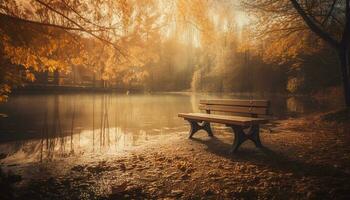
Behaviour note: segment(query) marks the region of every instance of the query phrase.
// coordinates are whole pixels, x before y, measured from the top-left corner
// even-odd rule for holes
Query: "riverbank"
[[[244,144],[238,153],[232,156],[228,154],[233,138],[229,130],[220,126],[214,126],[215,138],[208,138],[204,132],[197,134],[193,140],[187,139],[187,131],[177,132],[166,140],[160,142],[156,145],[147,145],[117,156],[101,159],[97,158],[92,162],[75,161],[71,166],[60,166],[59,161],[35,166],[28,165],[21,168],[28,172],[32,173],[32,178],[25,178],[16,185],[15,192],[18,199],[63,199],[92,199],[160,199],[164,198],[171,199],[241,199],[350,199],[350,133],[349,112],[338,114],[331,114],[314,115],[301,118],[277,121],[262,130],[261,138],[266,149],[259,150],[249,143]],[[57,167],[57,174],[45,174],[45,168]]]
[[[127,88],[105,87],[100,87],[86,86],[64,85],[41,85],[37,84],[39,85],[28,85],[24,87],[22,87],[14,88],[12,92],[14,94],[55,94],[76,93],[113,93],[111,92],[120,93],[144,93],[143,89],[141,88]]]

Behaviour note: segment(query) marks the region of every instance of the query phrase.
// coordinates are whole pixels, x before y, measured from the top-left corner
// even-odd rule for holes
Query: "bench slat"
[[[217,115],[213,114],[197,113],[179,113],[178,116],[186,119],[190,119],[200,121],[206,121],[215,123],[219,123],[229,125],[233,125],[248,126],[256,124],[267,123],[268,121],[267,119],[263,118],[259,118],[245,117],[237,116]]]
[[[269,105],[269,101],[267,100],[248,100],[230,99],[213,99],[209,100],[200,100],[200,104],[215,105],[220,105],[235,106],[239,106],[256,107],[268,107]]]
[[[252,114],[263,115],[267,115],[268,113],[268,109],[264,107],[249,107],[235,106],[217,105],[209,105],[201,104],[203,105],[199,105],[199,109],[202,110],[219,111],[224,112],[239,113]]]

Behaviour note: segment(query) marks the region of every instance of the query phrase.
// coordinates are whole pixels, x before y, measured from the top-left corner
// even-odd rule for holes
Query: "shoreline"
[[[350,197],[350,152],[349,123],[338,124],[320,122],[320,115],[300,118],[275,121],[276,126],[270,131],[264,129],[261,135],[265,150],[257,149],[250,143],[245,143],[237,154],[232,156],[228,153],[233,137],[231,133],[222,128],[214,127],[215,138],[209,139],[204,132],[197,134],[193,140],[187,139],[187,132],[174,133],[174,136],[157,144],[138,149],[119,156],[113,156],[107,159],[99,159],[90,163],[76,163],[72,166],[66,166],[67,172],[58,176],[52,174],[40,179],[27,180],[26,184],[17,185],[19,198],[24,196],[28,199],[40,199],[44,198],[57,199],[64,195],[68,199],[73,199],[85,197],[91,199],[202,199],[225,199],[240,198],[247,199],[256,198],[269,199],[273,198],[282,199],[345,199]],[[43,167],[40,172],[44,174]],[[52,166],[48,163],[47,168]]]
[[[63,85],[27,85],[29,86],[13,88],[12,93],[15,94],[22,94],[53,93],[63,94],[66,93],[74,93],[78,92],[85,93],[91,93],[95,92],[100,93],[125,93],[128,91],[131,93],[141,94],[145,93],[154,94],[180,94],[189,95],[193,94],[206,95],[229,95],[252,96],[250,95],[257,96],[255,95],[262,96],[274,96],[297,97],[307,97],[311,95],[308,93],[303,93],[273,92],[258,92],[260,91],[252,92],[210,92],[200,91],[194,92],[189,89],[185,90],[173,91],[163,91],[159,90],[151,91],[147,91],[142,88],[120,88],[110,87],[112,88],[106,87],[107,88],[99,87],[85,86]],[[327,89],[318,91],[312,92],[312,98],[320,98],[322,93],[325,98],[329,97],[326,94]],[[336,90],[333,88],[328,88],[328,90]]]

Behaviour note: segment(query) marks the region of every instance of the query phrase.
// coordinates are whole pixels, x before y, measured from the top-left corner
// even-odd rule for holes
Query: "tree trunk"
[[[339,53],[340,64],[342,76],[342,80],[344,93],[346,107],[350,107],[350,87],[349,74],[350,66],[349,53],[346,47],[345,49],[340,50]]]
[[[54,85],[58,86],[60,82],[59,80],[60,76],[59,71],[56,69],[54,72],[54,77],[53,78],[54,80],[53,81]]]

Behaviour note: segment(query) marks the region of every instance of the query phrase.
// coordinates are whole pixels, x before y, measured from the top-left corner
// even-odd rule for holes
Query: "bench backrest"
[[[247,100],[227,99],[214,99],[210,100],[200,100],[199,110],[204,110],[208,113],[211,113],[212,111],[217,112],[236,113],[234,114],[248,115],[252,117],[264,116],[269,115],[269,111],[270,103],[268,100]]]

